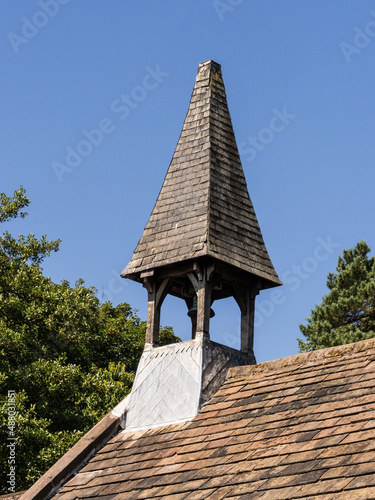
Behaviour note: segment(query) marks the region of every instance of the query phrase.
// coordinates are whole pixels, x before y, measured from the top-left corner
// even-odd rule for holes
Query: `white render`
[[[114,410],[113,414],[121,416],[125,432],[156,427],[191,420],[196,416],[203,405],[222,383],[229,367],[255,363],[254,357],[236,350],[206,339],[197,339],[155,348],[147,344],[139,363],[132,391]]]

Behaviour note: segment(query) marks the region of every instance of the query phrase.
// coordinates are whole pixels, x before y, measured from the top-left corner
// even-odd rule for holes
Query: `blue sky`
[[[7,224],[11,233],[47,234],[50,239],[62,238],[61,250],[45,262],[43,271],[57,283],[66,278],[73,285],[79,277],[97,288],[99,297],[117,303],[127,301],[146,318],[146,291],[139,284],[118,278],[130,258],[152,209],[176,145],[184,121],[199,63],[211,58],[221,64],[233,124],[250,193],[270,256],[284,284],[277,294],[264,290],[257,298],[255,353],[259,362],[297,353],[298,326],[326,292],[326,273],[334,271],[339,253],[363,239],[375,249],[374,221],[375,9],[373,1],[324,0],[237,0],[149,1],[127,2],[119,0],[3,0],[0,21],[0,51],[1,55],[0,102],[2,130],[0,138],[1,191],[9,194],[22,184],[31,200],[28,218]],[[239,313],[232,299],[214,303],[216,315],[211,324],[211,337],[216,341],[239,347]],[[176,334],[189,339],[190,328],[184,303],[168,297],[162,310],[162,324],[173,324]],[[278,113],[289,117],[281,130],[270,132],[271,119]]]

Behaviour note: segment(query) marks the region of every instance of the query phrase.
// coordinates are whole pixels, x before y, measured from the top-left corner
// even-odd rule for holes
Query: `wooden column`
[[[160,317],[160,307],[161,306],[157,307],[156,295],[157,295],[156,290],[157,288],[155,280],[149,280],[143,284],[147,289],[148,293],[147,316],[147,325],[146,336],[145,340],[146,346],[150,347],[157,346],[159,343]]]
[[[169,277],[159,282],[152,278],[145,277],[143,283],[148,292],[147,317],[147,326],[145,342],[145,348],[156,347],[159,345],[160,317],[160,310],[164,299],[167,294],[170,281]]]
[[[213,271],[213,266],[208,267],[196,268],[194,273],[188,273],[188,276],[195,289],[197,300],[197,312],[195,332],[195,339],[204,338],[209,338],[209,325],[211,305],[211,301],[212,285],[210,281],[210,277]],[[193,328],[194,330],[194,323]]]
[[[255,304],[255,298],[259,291],[258,286],[253,285],[237,284],[234,287],[235,292],[234,297],[240,308],[241,312],[241,352],[253,352],[254,326]]]
[[[246,290],[246,308],[243,310],[241,310],[241,351],[246,352],[253,350],[254,328],[254,317],[255,299],[255,295],[252,294],[250,290]]]
[[[197,313],[196,334],[196,338],[202,338],[204,337],[209,338],[209,322],[210,318],[211,298],[211,284],[207,280],[205,275],[197,291]]]

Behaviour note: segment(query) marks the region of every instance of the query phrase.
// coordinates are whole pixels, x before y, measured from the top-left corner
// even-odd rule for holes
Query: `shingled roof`
[[[108,441],[55,496],[55,500],[69,500],[78,498],[115,499],[213,500],[226,499],[244,499],[279,500],[286,499],[355,500],[375,498],[375,338],[353,344],[293,356],[257,365],[231,368],[224,383],[199,414],[190,422],[134,432],[121,432]],[[26,494],[25,499],[38,497]]]
[[[267,252],[249,194],[237,147],[227,103],[220,65],[211,60],[200,64],[189,107],[178,143],[157,200],[143,234],[128,265],[121,275],[135,280],[144,271],[204,256],[212,257],[263,279],[263,288],[281,284]]]

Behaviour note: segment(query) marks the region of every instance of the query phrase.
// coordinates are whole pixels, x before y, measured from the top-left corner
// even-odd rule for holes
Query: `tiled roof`
[[[200,64],[188,111],[177,146],[156,203],[132,258],[123,273],[124,277],[137,277],[141,272],[207,255],[264,279],[264,287],[281,284],[267,252],[249,194],[237,147],[227,103],[220,65],[211,60]]]
[[[375,497],[375,338],[353,344],[293,356],[261,364],[230,369],[226,381],[199,414],[190,422],[137,432],[121,432],[111,439],[55,496],[56,500],[68,500],[78,498],[119,499],[142,499],[187,500],[252,499],[271,500],[294,499],[325,499],[356,500]]]

